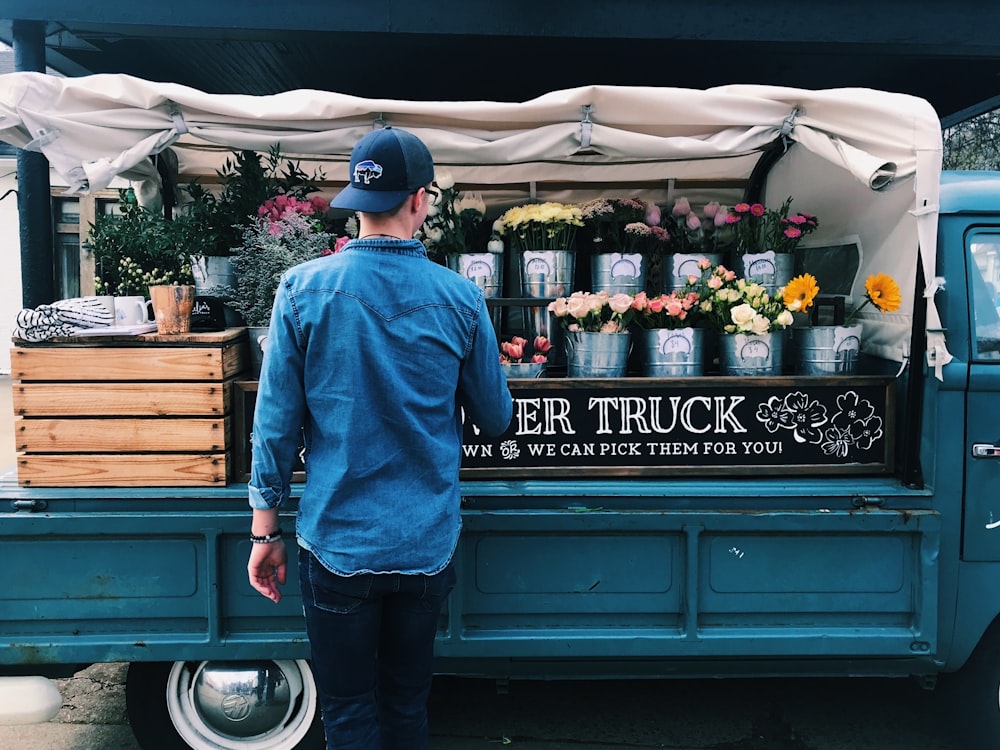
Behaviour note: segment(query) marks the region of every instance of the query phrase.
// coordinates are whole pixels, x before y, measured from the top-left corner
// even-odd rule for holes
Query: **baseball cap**
[[[365,135],[353,148],[350,163],[350,182],[330,203],[330,208],[341,208],[372,213],[380,213],[395,208],[409,195],[432,182],[434,178],[434,168],[432,156],[424,143],[416,136],[406,131],[388,126]]]

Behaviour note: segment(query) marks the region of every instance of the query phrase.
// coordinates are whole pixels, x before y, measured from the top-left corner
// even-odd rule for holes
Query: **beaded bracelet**
[[[269,544],[277,541],[282,538],[282,530],[279,526],[279,528],[268,534],[262,536],[258,536],[251,533],[249,536],[249,540],[253,543],[258,544]]]

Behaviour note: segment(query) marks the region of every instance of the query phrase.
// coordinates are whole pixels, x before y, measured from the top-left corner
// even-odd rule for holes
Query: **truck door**
[[[997,305],[1000,300],[1000,230],[984,228],[971,231],[966,238],[971,250],[971,260],[968,264],[971,356],[966,421],[966,505],[964,522],[963,559],[970,561],[1000,561],[1000,316]]]

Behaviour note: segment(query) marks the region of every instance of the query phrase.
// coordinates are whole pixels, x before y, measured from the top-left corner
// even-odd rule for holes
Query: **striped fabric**
[[[60,336],[68,336],[80,329],[94,328],[115,325],[114,313],[108,310],[100,299],[80,297],[60,300],[48,305],[22,309],[16,316],[16,326],[13,331],[13,338],[34,342],[43,341]]]

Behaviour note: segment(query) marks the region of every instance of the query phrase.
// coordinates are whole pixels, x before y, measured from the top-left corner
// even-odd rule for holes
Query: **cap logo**
[[[370,159],[358,162],[355,166],[354,171],[354,182],[369,185],[372,181],[380,178],[384,168]]]

